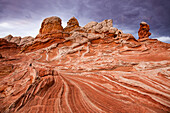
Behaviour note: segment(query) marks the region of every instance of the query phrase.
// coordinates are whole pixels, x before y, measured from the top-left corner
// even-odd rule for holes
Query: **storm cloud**
[[[165,42],[170,43],[170,13],[170,0],[112,0],[0,0],[0,37],[3,37],[9,34],[20,36],[25,36],[29,35],[36,36],[38,33],[42,20],[47,17],[52,16],[57,16],[61,18],[63,22],[63,26],[66,26],[66,22],[73,16],[74,16],[78,19],[81,26],[83,26],[91,21],[95,21],[99,22],[105,19],[113,19],[113,26],[123,30],[123,32],[128,33],[132,33],[138,39],[137,33],[139,28],[139,24],[142,20],[146,22],[150,25],[152,36],[151,34],[151,38],[157,38],[161,39]]]

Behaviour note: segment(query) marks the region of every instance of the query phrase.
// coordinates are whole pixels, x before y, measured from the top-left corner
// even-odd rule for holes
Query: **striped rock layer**
[[[92,25],[87,24],[89,28],[81,27],[77,30],[70,32],[69,36],[57,38],[53,37],[39,38],[32,43],[22,48],[19,53],[8,55],[4,52],[1,52],[2,56],[0,59],[0,112],[11,113],[17,112],[18,113],[166,113],[170,112],[170,44],[167,44],[154,39],[143,38],[143,39],[137,40],[130,34],[125,34],[118,30],[110,26],[93,22]],[[97,28],[100,32],[95,31],[96,26],[100,26],[103,25],[100,29]],[[1,48],[2,51],[8,48]]]

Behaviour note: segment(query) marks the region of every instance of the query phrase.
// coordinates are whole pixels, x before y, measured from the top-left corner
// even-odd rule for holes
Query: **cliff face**
[[[83,27],[79,26],[77,19],[74,18],[70,19],[66,28],[62,28],[61,23],[61,19],[57,17],[50,17],[43,21],[40,31],[35,40],[29,41],[24,44],[24,46],[18,45],[16,43],[9,42],[4,39],[0,42],[4,44],[0,52],[1,55],[0,60],[0,111],[9,113],[14,112],[20,113],[27,112],[33,113],[36,112],[47,112],[51,113],[62,112],[126,112],[130,113],[141,112],[170,112],[170,94],[169,90],[170,86],[169,82],[170,76],[170,45],[159,41],[155,39],[149,39],[147,33],[142,34],[141,29],[146,30],[141,27],[139,33],[143,37],[137,40],[130,34],[126,34],[114,27],[113,26],[112,20],[105,20],[101,22],[91,22]],[[7,43],[12,43],[14,48],[18,49],[15,53],[8,55],[4,50],[11,50],[11,44]],[[9,48],[3,48],[9,46]]]

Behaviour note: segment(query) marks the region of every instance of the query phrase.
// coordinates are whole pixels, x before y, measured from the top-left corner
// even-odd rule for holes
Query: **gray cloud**
[[[80,25],[84,25],[90,21],[101,21],[105,19],[113,19],[114,25],[125,32],[129,32],[133,34],[137,39],[137,32],[139,28],[139,23],[142,21],[146,21],[150,25],[152,34],[152,38],[164,36],[170,37],[170,10],[169,3],[170,5],[170,0],[113,0],[59,0],[0,0],[0,36],[9,34],[11,31],[15,34],[22,32],[23,36],[26,30],[34,35],[37,33],[38,35],[38,30],[43,19],[50,16],[59,16],[63,21],[64,26],[68,19],[74,16],[78,18]],[[9,26],[8,27],[3,27],[6,22]],[[31,29],[34,29],[34,33],[32,33]],[[10,27],[11,26],[14,26],[14,28]]]

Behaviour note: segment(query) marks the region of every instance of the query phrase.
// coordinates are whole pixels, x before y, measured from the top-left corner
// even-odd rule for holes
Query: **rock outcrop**
[[[62,24],[62,20],[58,17],[52,16],[54,17],[51,17],[44,19],[41,25],[41,28],[39,32],[41,33],[39,34],[46,34],[54,32],[62,32],[63,30],[63,28],[61,24]]]
[[[0,54],[4,57],[9,57],[13,55],[17,55],[15,54],[19,53],[20,49],[21,49],[17,44],[13,42],[9,42],[5,39],[1,38],[0,41]]]
[[[140,24],[140,28],[138,32],[139,39],[148,38],[150,38],[148,37],[152,34],[149,32],[150,28],[149,25],[145,22],[141,22]]]
[[[54,16],[52,17],[51,17],[44,19],[41,25],[41,27],[39,31],[39,33],[36,38],[44,39],[50,37],[50,38],[55,37],[62,37],[63,28],[62,25],[62,20],[58,17]]]
[[[13,38],[9,41],[15,43],[18,45],[20,44],[21,38],[22,37],[11,37]]]
[[[9,42],[15,43],[19,46],[23,46],[27,44],[32,42],[33,40],[34,42],[34,38],[30,36],[28,36],[21,38],[20,36],[16,37],[18,36],[13,37],[12,35],[9,35],[3,38],[4,39]]]
[[[21,37],[14,37],[11,35],[9,35],[3,38],[4,39],[5,39],[9,42],[16,43],[18,46],[21,40]]]
[[[68,33],[75,29],[80,27],[79,24],[78,20],[74,17],[73,17],[67,22],[67,26],[64,28],[64,32],[68,32]]]
[[[10,41],[13,37],[12,35],[11,35],[9,35],[3,38],[6,39],[9,43]]]
[[[22,113],[26,112],[34,113],[38,112],[47,113],[81,112],[82,113],[91,112],[112,113],[110,112],[119,113],[124,112],[129,113],[144,112],[149,113],[156,112],[165,113],[170,111],[170,94],[169,90],[170,68],[170,44],[164,43],[154,39],[140,40],[136,40],[132,34],[127,34],[118,29],[113,27],[111,20],[106,20],[102,22],[91,22],[83,27],[79,27],[73,30],[68,30],[68,36],[62,35],[66,32],[58,28],[53,29],[54,24],[48,24],[51,28],[46,25],[46,28],[40,29],[40,35],[33,42],[32,40],[22,47],[20,54],[6,54],[14,52],[5,51],[14,48],[15,52],[19,46],[15,43],[9,42],[5,39],[0,39],[0,53],[4,57],[0,59],[0,111],[7,113]],[[48,18],[50,22],[58,22],[56,17],[52,17],[56,21],[52,21]],[[62,33],[61,37],[55,34],[60,32]],[[48,30],[46,31],[47,28],[55,32]],[[42,24],[44,27],[45,23]]]
[[[30,36],[26,36],[26,37],[21,38],[21,40],[19,44],[21,46],[23,46],[34,41],[34,38]]]
[[[113,26],[113,21],[110,19],[106,20],[103,21],[98,23],[93,21],[84,26],[84,28],[85,28],[87,32],[91,32],[94,33],[95,32],[100,33],[107,32],[111,29],[114,29],[112,28]]]

